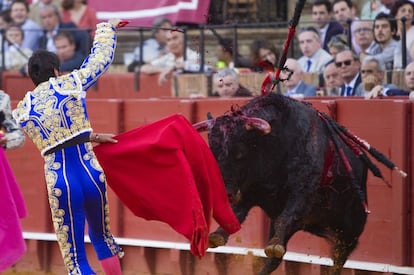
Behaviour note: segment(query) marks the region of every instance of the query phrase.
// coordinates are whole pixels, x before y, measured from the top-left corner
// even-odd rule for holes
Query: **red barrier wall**
[[[162,86],[158,85],[158,75],[150,75],[140,74],[138,82],[135,78],[136,76],[132,73],[106,73],[100,77],[96,85],[90,88],[89,91],[88,98],[105,98],[103,99],[112,98],[126,99],[141,98],[155,98],[165,96],[171,96],[171,81],[170,79],[165,83]]]
[[[409,203],[406,195],[409,191],[410,182],[395,172],[391,171],[382,165],[378,164],[385,178],[392,185],[391,189],[383,182],[369,173],[368,178],[368,202],[371,213],[368,217],[368,221],[358,247],[350,258],[375,262],[385,262],[397,265],[408,265],[409,245],[407,241],[410,237],[407,229],[409,213]],[[355,134],[364,139],[388,157],[399,167],[405,171],[409,171],[407,159],[408,145],[408,126],[410,121],[408,115],[412,106],[407,101],[397,100],[337,100],[337,120]]]
[[[194,112],[193,101],[189,99],[169,98],[161,99],[153,98],[151,99],[139,99],[129,100],[125,101],[124,106],[124,126],[126,131],[143,125],[173,114],[179,113],[181,114],[191,121]]]
[[[11,100],[20,100],[23,98],[27,91],[34,89],[34,85],[30,78],[26,77],[22,77],[20,73],[16,72],[9,72],[5,71],[3,72],[2,73],[2,90],[3,90],[10,95]]]

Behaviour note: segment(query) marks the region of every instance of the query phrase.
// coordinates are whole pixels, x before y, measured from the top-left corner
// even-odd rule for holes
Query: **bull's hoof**
[[[276,245],[270,245],[266,246],[264,251],[267,257],[272,258],[282,258],[286,251],[284,247],[284,246],[278,244]]]
[[[226,244],[226,240],[225,237],[220,234],[216,233],[210,233],[208,239],[208,247],[211,248],[215,248],[219,246],[222,246]]]

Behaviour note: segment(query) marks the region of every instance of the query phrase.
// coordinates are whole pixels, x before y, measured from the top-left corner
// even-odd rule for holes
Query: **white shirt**
[[[150,62],[151,65],[158,67],[174,67],[178,61],[178,63],[183,63],[184,61],[183,56],[182,56],[178,58],[173,54],[172,53],[168,53]],[[186,62],[196,64],[200,63],[199,62],[199,54],[191,49],[187,49],[186,52]]]

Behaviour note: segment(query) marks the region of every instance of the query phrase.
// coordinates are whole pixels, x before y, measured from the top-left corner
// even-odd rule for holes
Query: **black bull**
[[[295,232],[302,230],[327,239],[332,247],[332,257],[334,264],[330,269],[330,274],[339,274],[350,253],[355,249],[367,219],[366,196],[367,169],[378,170],[368,158],[360,146],[338,130],[340,126],[308,104],[275,94],[271,94],[254,99],[245,105],[222,116],[193,125],[200,131],[208,130],[209,145],[218,162],[233,209],[241,224],[253,206],[260,206],[271,219],[271,226],[269,240],[264,252],[268,258],[260,274],[268,274],[278,267],[286,250],[287,243]],[[219,228],[209,236],[209,247],[215,247],[226,244],[229,236],[223,229]],[[373,173],[381,177],[377,171]]]

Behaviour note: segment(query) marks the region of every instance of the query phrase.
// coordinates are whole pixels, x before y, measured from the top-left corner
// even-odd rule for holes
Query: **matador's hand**
[[[119,142],[117,140],[112,137],[116,136],[114,134],[102,133],[101,134],[95,133],[91,133],[90,136],[90,140],[91,142],[102,143],[115,143]]]

